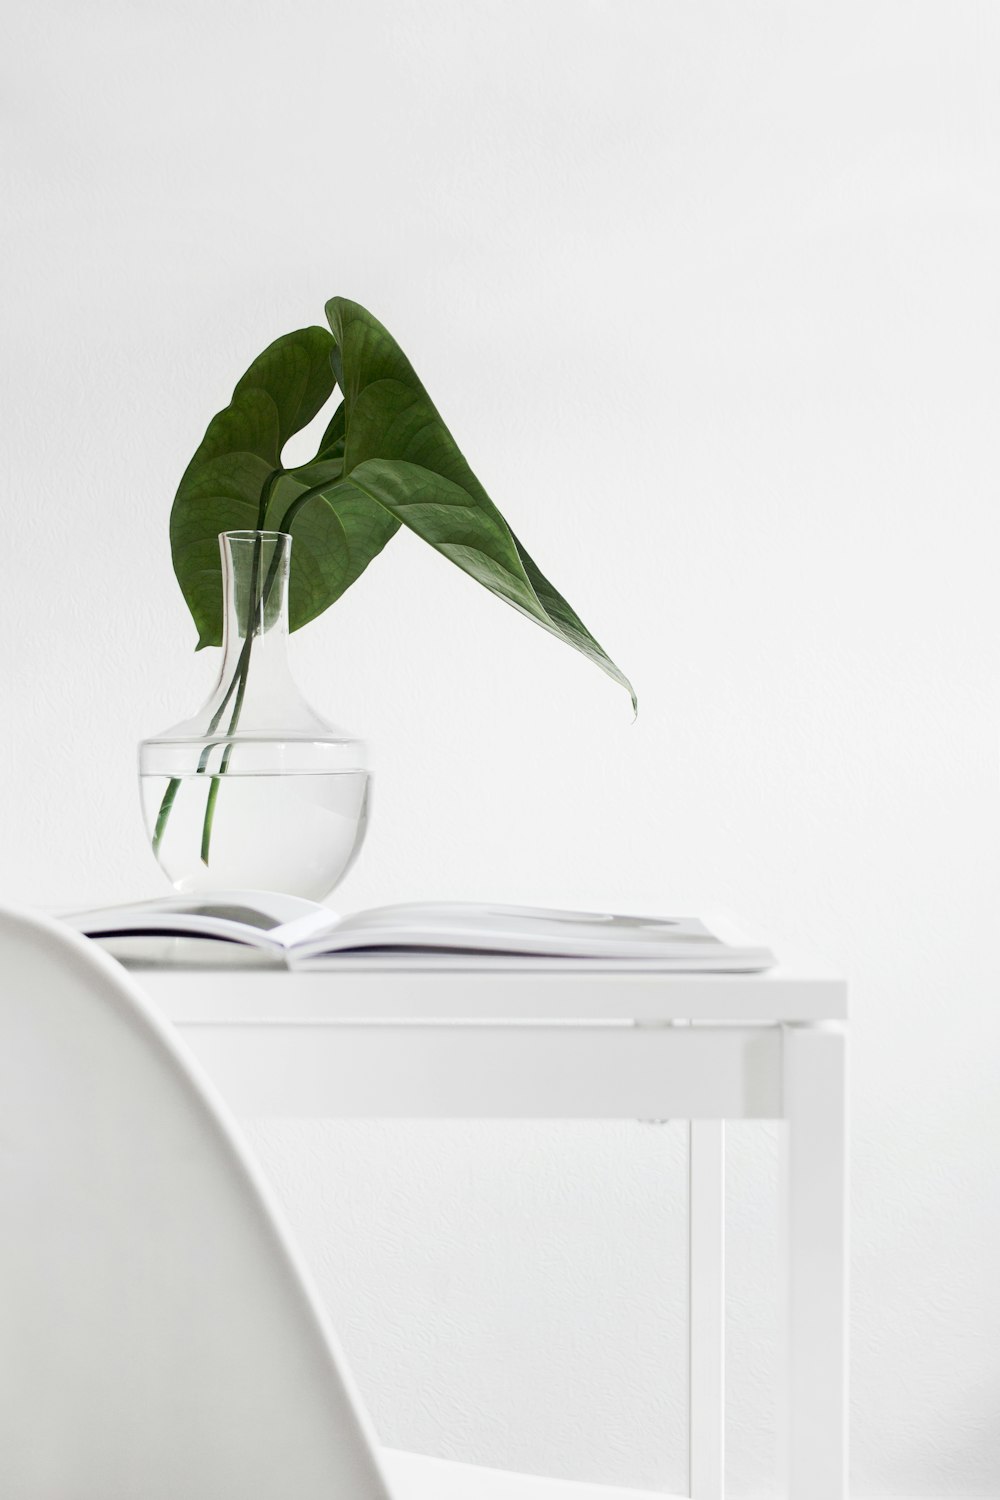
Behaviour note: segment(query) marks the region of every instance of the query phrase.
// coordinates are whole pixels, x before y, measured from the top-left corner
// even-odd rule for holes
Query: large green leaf
[[[634,708],[636,700],[632,685],[521,546],[475,476],[401,349],[385,328],[362,307],[341,297],[327,303],[327,316],[337,344],[332,361],[344,396],[345,420],[343,476],[327,495],[331,504],[339,507],[348,488],[383,508],[487,588],[589,658],[629,692]]]
[[[199,633],[198,647],[220,644],[222,629],[221,565],[218,542],[220,531],[257,528],[262,524],[261,501],[279,466],[285,443],[320,411],[335,387],[330,358],[334,341],[326,329],[310,326],[279,338],[259,355],[236,386],[231,403],[215,416],[181,480],[171,512],[170,533],[174,569]],[[297,588],[306,619],[313,616],[314,576],[333,575],[347,554],[343,527],[329,507],[316,506],[301,520],[301,546],[294,549],[293,602]],[[299,578],[307,585],[305,602]]]
[[[331,331],[308,327],[277,340],[255,360],[236,387],[230,405],[216,415],[182,479],[170,518],[174,567],[199,631],[199,647],[220,642],[222,623],[218,534],[227,529],[289,529],[293,536],[289,623],[294,630],[326,609],[351,585],[402,523],[480,583],[597,664],[636,699],[630,683],[523,548],[471,470],[402,350],[383,326],[360,305],[335,297],[326,308]],[[310,422],[331,394],[336,380],[343,394],[312,461],[288,471],[280,466],[287,438]]]

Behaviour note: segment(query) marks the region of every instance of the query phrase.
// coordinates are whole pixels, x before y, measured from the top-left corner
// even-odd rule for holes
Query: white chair
[[[7,1500],[404,1500],[636,1500],[643,1492],[515,1475],[380,1448],[331,1327],[261,1177],[210,1087],[127,974],[97,947],[42,916],[0,909],[0,1496]]]

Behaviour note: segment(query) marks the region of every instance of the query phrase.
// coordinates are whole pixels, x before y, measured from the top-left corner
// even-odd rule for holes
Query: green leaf
[[[293,434],[306,426],[325,405],[334,388],[331,363],[332,343],[324,328],[312,326],[281,337],[268,346],[252,363],[234,390],[234,401],[246,391],[262,390],[270,394],[278,412],[279,451]]]
[[[466,489],[441,475],[404,461],[375,459],[364,462],[354,469],[346,483],[384,506],[404,524],[486,588],[591,660],[628,692],[635,710],[637,703],[632,684],[608,656],[569,605],[542,574],[491,504],[488,509],[474,502]]]
[[[284,444],[319,412],[333,391],[332,336],[322,327],[310,327],[280,337],[257,357],[236,386],[231,403],[213,418],[178,487],[171,514],[170,533],[174,569],[199,633],[198,648],[221,643],[222,623],[221,570],[218,535],[225,530],[258,528],[263,522],[261,503],[279,465]],[[345,552],[343,528],[333,513],[318,510],[303,527],[303,547],[293,550],[293,574],[329,571],[329,565],[316,557]]]
[[[323,612],[345,592],[397,531],[400,523],[390,512],[364,495],[339,487],[343,466],[342,458],[319,458],[284,475],[275,486],[267,514],[267,528],[290,532],[293,538],[289,601],[289,627],[293,632]],[[299,504],[316,486],[325,486],[324,491]]]
[[[637,699],[630,683],[522,547],[472,471],[403,352],[385,328],[362,307],[341,297],[327,303],[326,313],[337,344],[332,363],[344,396],[345,420],[343,478],[325,497],[336,509],[344,504],[347,488],[383,508],[487,588],[591,660],[628,691],[635,709]]]

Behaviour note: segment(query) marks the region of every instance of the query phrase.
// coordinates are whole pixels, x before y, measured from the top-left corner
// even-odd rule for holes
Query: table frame
[[[369,963],[316,974],[267,969],[150,967],[136,976],[170,1018],[234,1113],[246,1116],[689,1119],[690,1489],[693,1500],[724,1500],[725,1271],[725,1120],[768,1119],[781,1122],[785,1277],[783,1484],[792,1500],[845,1500],[847,1481],[847,995],[845,981],[807,964],[788,965],[761,975],[664,975],[546,970],[419,973],[373,971]]]

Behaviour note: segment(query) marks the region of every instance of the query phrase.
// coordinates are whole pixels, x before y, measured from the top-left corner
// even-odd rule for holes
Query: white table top
[[[278,963],[215,962],[208,964],[130,963],[130,971],[167,1017],[183,1025],[219,1025],[261,1022],[288,1024],[358,1021],[643,1021],[816,1022],[847,1017],[847,985],[844,978],[819,962],[789,959],[767,972],[752,974],[724,973],[574,972],[544,966],[494,972],[377,970],[368,960],[320,972],[289,972]]]

